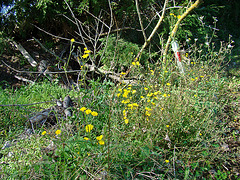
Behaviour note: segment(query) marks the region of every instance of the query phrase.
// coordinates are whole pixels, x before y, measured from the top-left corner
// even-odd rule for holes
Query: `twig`
[[[185,12],[178,20],[174,27],[174,28],[171,33],[166,44],[166,45],[163,55],[163,62],[165,65],[166,61],[166,55],[169,48],[169,46],[171,42],[172,38],[174,38],[174,36],[175,36],[181,21],[194,9],[199,6],[202,2],[202,0],[197,0],[195,3],[190,6],[190,8],[188,8]]]
[[[53,52],[49,50],[42,45],[39,40],[37,40],[34,36],[33,38],[44,50],[52,55],[58,59],[61,59],[59,60],[64,61],[61,57],[58,56]]]
[[[135,0],[137,12],[139,20],[139,21],[143,35],[145,41],[146,43],[147,39],[144,29],[142,22],[140,13],[139,8],[138,0]]]
[[[34,81],[29,80],[25,78],[15,75],[14,77],[18,79],[19,80],[24,81],[29,83],[34,84]]]
[[[10,40],[8,41],[14,44],[14,45],[21,53],[28,61],[31,65],[31,66],[36,67],[37,65],[37,63],[31,56],[23,47],[21,44],[19,44],[12,40]]]
[[[166,12],[166,7],[168,3],[169,0],[165,0],[164,6],[163,8],[162,15],[157,24],[153,30],[151,34],[145,42],[141,49],[134,60],[135,61],[137,61],[143,52],[146,47],[151,41],[152,38],[157,31],[157,30],[160,26],[164,18],[165,10]],[[132,66],[129,67],[131,68],[129,68],[124,76],[125,78],[128,75],[132,68]]]

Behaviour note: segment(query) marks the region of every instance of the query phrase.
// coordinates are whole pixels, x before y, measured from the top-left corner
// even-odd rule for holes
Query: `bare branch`
[[[135,0],[137,12],[139,20],[139,21],[143,35],[145,41],[146,43],[147,39],[144,29],[142,22],[140,13],[139,8],[138,0]]]
[[[163,62],[165,65],[166,61],[166,55],[169,48],[169,46],[171,42],[172,38],[176,37],[175,36],[181,21],[194,9],[199,6],[202,2],[202,0],[197,0],[195,3],[190,6],[190,9],[189,7],[178,20],[173,29],[168,39],[163,55]]]

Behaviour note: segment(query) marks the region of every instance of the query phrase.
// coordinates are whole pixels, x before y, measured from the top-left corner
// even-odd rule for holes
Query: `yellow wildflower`
[[[102,140],[103,136],[104,135],[99,135],[101,136],[97,136],[96,138],[98,141]]]
[[[106,143],[102,140],[100,140],[99,143],[100,145],[104,145]]]
[[[140,65],[139,61],[137,61],[136,64],[138,67]]]
[[[95,111],[93,111],[91,112],[92,116],[97,116],[99,114]]]
[[[88,108],[85,112],[87,115],[93,112],[89,109]]]
[[[136,62],[132,62],[132,65],[136,65]]]
[[[169,160],[165,160],[166,163],[169,163]]]
[[[84,140],[89,140],[89,138],[85,137],[84,136]]]
[[[93,128],[93,125],[90,124],[85,127],[86,131],[86,132],[90,132]]]
[[[61,130],[56,130],[55,134],[58,135],[61,133]]]
[[[43,130],[42,135],[45,135],[46,133],[46,131],[44,131]]]
[[[82,107],[80,110],[80,111],[84,112],[87,108],[86,107]]]
[[[71,43],[75,42],[75,39],[73,37],[71,40]]]
[[[92,52],[90,50],[86,50],[85,52],[84,50],[84,54],[88,54]]]
[[[126,123],[124,124],[126,124],[130,123],[129,122],[128,118],[127,120],[126,118],[124,122]]]
[[[90,54],[85,54],[81,57],[83,58],[87,58],[89,55]]]

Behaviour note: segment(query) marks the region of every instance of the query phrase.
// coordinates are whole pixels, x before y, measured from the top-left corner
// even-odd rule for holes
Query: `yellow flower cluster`
[[[93,116],[97,116],[99,114],[95,111],[92,111],[92,110],[85,108],[87,107],[83,107],[79,110],[86,113],[87,115],[90,114]]]
[[[137,62],[132,62],[132,65],[136,66],[135,65],[139,66],[140,65],[139,61],[135,61]]]
[[[181,17],[181,15],[176,16],[174,13],[170,13],[170,16],[173,16],[178,18],[179,20]]]
[[[85,46],[84,51],[85,49],[84,54],[82,57],[83,58],[87,58],[91,52],[92,51],[88,50]]]
[[[103,139],[103,135],[99,135],[101,136],[97,136],[96,139],[98,140],[98,144],[102,145],[106,144],[105,143]],[[85,128],[87,133],[90,133],[94,126],[92,124],[88,124]],[[84,137],[84,141],[85,140],[87,141],[91,139],[87,137]]]
[[[134,110],[140,106],[136,103],[132,103],[131,101],[133,97],[131,96],[133,95],[138,91],[133,89],[132,90],[132,85],[128,85],[128,87],[123,89],[118,89],[117,97],[121,97],[125,98],[121,101],[121,103],[126,104],[125,110],[123,110],[123,117],[125,124],[128,124],[129,122],[129,118],[128,120],[127,116],[128,111],[129,113],[133,110]]]

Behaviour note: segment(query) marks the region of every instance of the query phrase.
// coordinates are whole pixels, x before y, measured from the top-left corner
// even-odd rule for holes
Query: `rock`
[[[67,95],[64,99],[63,103],[63,107],[66,108],[71,107],[73,103],[72,102],[71,98],[68,96]]]

